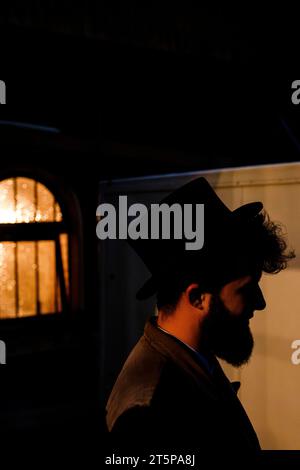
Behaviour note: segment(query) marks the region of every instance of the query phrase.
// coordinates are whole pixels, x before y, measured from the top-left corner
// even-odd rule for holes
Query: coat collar
[[[243,428],[245,436],[250,446],[256,449],[260,448],[258,440],[254,429],[240,401],[236,395],[234,388],[224,373],[218,361],[215,357],[210,358],[214,363],[214,373],[210,374],[204,366],[197,360],[196,356],[191,349],[185,346],[181,341],[157,328],[156,323],[156,317],[151,317],[146,324],[144,332],[144,338],[152,348],[156,349],[161,354],[181,367],[194,379],[202,393],[204,393],[211,399],[222,400],[233,412],[237,413],[241,420],[244,424]]]
[[[212,395],[218,398],[220,393],[219,387],[216,386],[214,377],[199,360],[195,352],[181,341],[175,337],[157,328],[157,319],[154,315],[148,321],[145,326],[144,333],[144,338],[152,348],[158,351],[162,355],[173,362],[177,364],[193,377],[203,391],[207,392],[212,398]],[[212,356],[208,359],[211,363],[213,361],[214,368],[220,368],[218,361]],[[224,379],[229,383],[224,374],[223,381]]]

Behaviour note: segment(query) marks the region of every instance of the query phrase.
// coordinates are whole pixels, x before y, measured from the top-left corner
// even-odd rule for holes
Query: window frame
[[[27,316],[17,316],[13,318],[4,318],[0,319],[1,327],[5,324],[10,325],[15,325],[15,322],[22,323],[30,323],[34,321],[43,321],[48,322],[47,317],[53,318],[65,318],[71,316],[84,309],[83,275],[83,247],[82,224],[80,208],[79,203],[76,196],[69,186],[60,178],[55,175],[39,170],[28,168],[15,168],[0,172],[0,183],[6,179],[23,177],[31,179],[45,186],[52,194],[59,205],[63,216],[63,220],[59,222],[46,222],[10,223],[0,224],[0,242],[9,241],[22,241],[51,240],[55,241],[55,255],[58,262],[57,267],[57,273],[60,280],[61,293],[62,311],[44,314],[38,314]],[[69,290],[68,301],[66,296],[65,284],[61,282],[63,274],[63,268],[59,235],[65,232],[68,236],[68,258]]]

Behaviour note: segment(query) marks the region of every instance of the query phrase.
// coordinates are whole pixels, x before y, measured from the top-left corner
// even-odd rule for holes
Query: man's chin
[[[240,367],[248,363],[251,357],[254,345],[252,335],[247,338],[247,346],[243,345],[243,347],[232,348],[222,348],[222,350],[219,349],[214,351],[216,356],[221,359],[225,361],[231,365],[235,367]]]
[[[218,358],[223,360],[229,364],[237,368],[242,366],[248,363],[251,357],[252,353],[252,352],[246,356],[239,356],[237,355],[233,356],[230,354],[219,354],[215,353]]]

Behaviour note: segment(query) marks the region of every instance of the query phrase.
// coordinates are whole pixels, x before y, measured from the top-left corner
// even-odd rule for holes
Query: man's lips
[[[245,321],[248,321],[253,318],[254,314],[253,310],[252,312],[247,312],[246,315],[245,313],[243,317]]]

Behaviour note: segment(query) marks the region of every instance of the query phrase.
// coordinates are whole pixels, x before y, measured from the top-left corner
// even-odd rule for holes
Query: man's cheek
[[[238,316],[242,315],[245,310],[246,306],[246,304],[242,296],[238,295],[228,298],[224,303],[225,307],[232,316]]]

